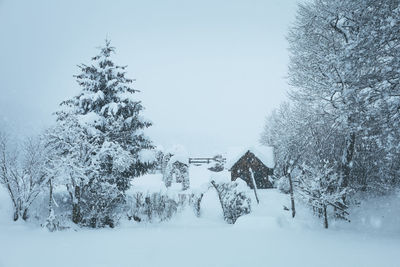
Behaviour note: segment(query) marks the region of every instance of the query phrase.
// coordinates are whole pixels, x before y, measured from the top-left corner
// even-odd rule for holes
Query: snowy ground
[[[48,267],[77,267],[102,266],[113,267],[136,266],[199,266],[204,267],[211,266],[226,267],[241,266],[319,266],[344,266],[355,267],[380,266],[391,267],[399,266],[398,255],[400,248],[400,235],[396,232],[381,234],[337,226],[325,231],[319,222],[310,218],[306,210],[299,207],[299,216],[294,220],[290,219],[290,214],[282,209],[282,205],[288,205],[288,197],[274,190],[259,190],[261,205],[254,204],[252,214],[240,218],[235,225],[228,225],[223,222],[211,193],[205,200],[204,208],[209,207],[208,211],[199,219],[194,216],[192,211],[188,210],[169,222],[160,224],[134,224],[126,221],[117,229],[83,230],[76,232],[71,230],[51,233],[26,223],[12,223],[5,217],[4,196],[0,198],[0,249],[0,267]],[[207,170],[191,168],[192,178],[208,180]],[[157,188],[157,182],[153,178],[152,186]],[[202,182],[198,181],[193,186],[201,186]]]

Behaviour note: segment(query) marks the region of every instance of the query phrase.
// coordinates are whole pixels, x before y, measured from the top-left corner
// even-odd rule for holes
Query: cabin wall
[[[251,180],[251,174],[249,170],[250,168],[253,172],[257,188],[261,189],[266,188],[272,188],[272,184],[267,177],[272,174],[272,169],[267,168],[252,152],[248,152],[243,156],[235,163],[231,169],[231,180],[233,181],[239,178],[243,179],[247,183],[250,188],[253,188],[253,184]]]

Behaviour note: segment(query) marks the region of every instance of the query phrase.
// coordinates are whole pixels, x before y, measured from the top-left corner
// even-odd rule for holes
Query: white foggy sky
[[[287,30],[295,15],[296,0],[246,1],[185,1],[181,0],[117,1],[34,1],[0,0],[0,119],[24,134],[33,133],[51,124],[54,118],[51,114],[57,109],[60,102],[78,93],[79,88],[72,75],[79,73],[76,64],[87,63],[97,52],[96,47],[103,44],[107,35],[116,49],[115,64],[128,65],[128,77],[136,79],[135,87],[142,91],[139,96],[146,108],[145,115],[155,124],[147,131],[156,143],[168,147],[173,144],[183,144],[193,155],[210,156],[216,152],[221,152],[231,146],[251,145],[257,142],[263,127],[265,116],[285,98],[287,87],[285,78],[288,60],[287,44],[285,37]]]

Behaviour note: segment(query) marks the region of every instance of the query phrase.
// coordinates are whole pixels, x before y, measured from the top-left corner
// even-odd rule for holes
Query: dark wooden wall
[[[253,152],[248,151],[232,166],[231,171],[231,180],[233,181],[239,178],[243,179],[251,188],[253,188],[253,184],[251,180],[251,174],[249,170],[250,168],[253,172],[257,188],[261,189],[266,188],[272,188],[272,183],[269,181],[268,176],[273,174],[273,170],[264,165],[265,164],[252,153]]]

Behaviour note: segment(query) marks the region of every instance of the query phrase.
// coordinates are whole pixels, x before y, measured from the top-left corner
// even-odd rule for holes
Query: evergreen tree
[[[105,46],[100,49],[100,54],[92,58],[92,65],[89,66],[84,64],[79,66],[81,73],[76,76],[78,84],[82,87],[82,91],[79,95],[72,99],[64,102],[63,105],[72,106],[76,108],[76,114],[80,115],[82,119],[96,129],[102,145],[102,150],[104,157],[102,160],[102,174],[110,177],[117,186],[119,190],[124,191],[129,188],[129,181],[132,177],[136,177],[145,173],[153,167],[153,163],[141,157],[141,152],[144,150],[154,149],[151,141],[144,135],[143,129],[150,127],[152,123],[140,116],[143,109],[141,102],[137,100],[136,95],[139,91],[135,89],[131,86],[133,80],[125,77],[126,66],[116,66],[111,59],[111,55],[115,52],[115,48],[110,45],[110,41],[106,39]]]
[[[115,48],[110,45],[110,41],[106,40],[104,47],[100,48],[100,53],[92,59],[92,65],[79,65],[81,73],[75,76],[79,85],[82,89],[80,94],[66,101],[61,104],[62,109],[56,113],[58,122],[55,130],[59,134],[53,134],[51,140],[57,146],[62,148],[58,154],[62,160],[59,162],[69,162],[70,168],[65,171],[80,170],[78,175],[70,174],[67,182],[73,202],[73,221],[94,227],[106,225],[114,226],[113,218],[119,204],[124,202],[124,193],[129,187],[131,179],[147,172],[154,164],[152,157],[149,157],[149,153],[153,148],[152,142],[145,136],[143,130],[151,126],[150,122],[144,119],[141,115],[143,108],[141,102],[137,100],[136,95],[139,91],[132,87],[133,80],[125,77],[126,66],[116,66],[111,59],[111,55],[115,52]],[[76,179],[79,175],[79,183],[76,183]],[[69,156],[70,160],[64,160]]]

